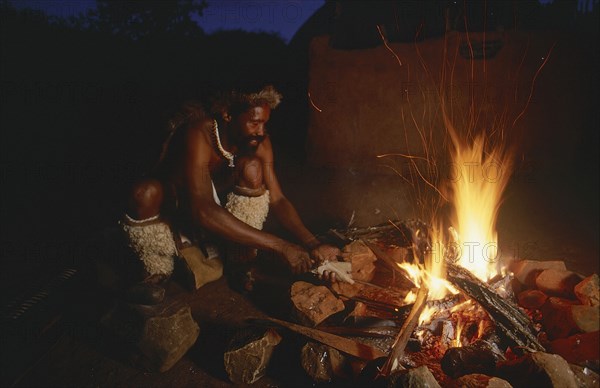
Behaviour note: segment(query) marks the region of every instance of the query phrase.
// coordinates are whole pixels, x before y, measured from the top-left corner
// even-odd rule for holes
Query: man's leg
[[[128,203],[126,214],[120,224],[126,236],[128,244],[136,256],[141,262],[143,269],[141,274],[133,274],[131,281],[140,283],[134,285],[128,292],[128,297],[140,302],[159,303],[164,295],[164,289],[152,286],[165,280],[172,274],[174,266],[174,257],[177,252],[171,228],[161,217],[160,212],[164,197],[162,184],[157,180],[144,180],[134,185]]]

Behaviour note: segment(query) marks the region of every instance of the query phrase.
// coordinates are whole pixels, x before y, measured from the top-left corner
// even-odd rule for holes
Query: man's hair
[[[236,116],[252,108],[265,105],[269,106],[269,108],[274,109],[281,103],[282,95],[271,85],[267,85],[257,92],[250,92],[238,89],[217,96],[211,105],[211,113],[218,114],[222,112],[226,112],[233,116]]]

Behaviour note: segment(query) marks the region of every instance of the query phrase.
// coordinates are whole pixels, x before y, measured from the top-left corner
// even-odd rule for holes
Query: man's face
[[[235,121],[235,125],[238,129],[237,134],[237,143],[240,148],[252,149],[256,149],[265,138],[266,136],[266,128],[265,126],[270,117],[270,109],[267,104],[262,106],[254,107],[249,109],[240,115]]]

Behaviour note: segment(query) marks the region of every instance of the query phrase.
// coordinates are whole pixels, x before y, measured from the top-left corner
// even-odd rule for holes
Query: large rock
[[[597,274],[594,274],[584,279],[574,287],[574,292],[577,297],[581,302],[582,304],[587,305],[596,306],[600,305],[600,291],[599,278]]]
[[[588,368],[586,368],[576,365],[570,364],[571,369],[575,375],[577,382],[579,388],[596,388],[600,386],[600,376],[595,372]],[[598,343],[596,341],[596,346]]]
[[[271,329],[264,331],[255,331],[250,329],[241,331],[236,334],[229,345],[229,349],[224,353],[224,361],[225,369],[231,381],[237,384],[252,384],[264,376],[274,350],[276,346],[280,343],[282,338],[275,330]]]
[[[455,380],[451,385],[451,387],[462,388],[511,388],[512,386],[509,382],[500,378],[486,375],[482,374],[470,374],[461,377]]]
[[[542,314],[542,320],[544,329],[551,340],[558,338],[564,338],[577,331],[576,325],[571,317],[572,313],[571,306],[572,308],[574,302],[569,300],[563,299],[556,297],[549,297],[541,308]]]
[[[565,270],[567,269],[563,261],[554,260],[552,261],[518,260],[520,261],[515,261],[510,264],[510,269],[514,274],[515,278],[522,284],[531,287],[535,286],[536,277],[544,270],[548,269]]]
[[[331,315],[344,310],[345,306],[341,300],[336,298],[330,290],[324,286],[316,286],[308,282],[298,281],[293,284],[291,288],[291,297],[294,308],[294,312],[299,321],[306,326],[316,326]]]
[[[574,374],[569,365],[563,358],[558,355],[540,352],[530,353],[518,359],[499,363],[497,369],[498,375],[511,383],[514,387],[543,387],[566,388],[576,388],[578,385]]]
[[[132,344],[131,357],[133,362],[149,370],[163,372],[171,368],[195,343],[200,331],[199,327],[192,317],[190,307],[180,300],[168,300],[160,304],[152,306],[129,304],[119,301],[114,308],[102,318],[102,324],[111,330],[126,344]]]
[[[195,290],[210,282],[217,280],[223,275],[223,265],[215,248],[211,246],[207,247],[208,258],[197,246],[189,246],[179,250],[179,259],[176,263],[177,267],[180,272],[180,277],[185,286],[190,289]]]
[[[419,367],[394,373],[391,377],[388,386],[390,388],[436,388],[441,387],[427,366],[421,366]]]
[[[536,278],[535,283],[538,289],[549,295],[568,297],[574,297],[574,287],[582,280],[580,276],[571,271],[554,269],[550,268],[542,271]]]
[[[375,267],[374,263],[377,259],[374,253],[362,241],[358,240],[345,246],[342,251],[344,260],[352,263],[352,278],[356,280],[370,282],[374,276],[376,267]]]
[[[326,345],[314,342],[308,342],[303,347],[301,351],[301,363],[303,368],[313,381],[317,383],[329,382],[333,380],[335,376],[348,376],[346,369],[351,367],[346,364],[346,357],[336,349]]]
[[[558,339],[551,342],[549,350],[561,356],[570,363],[578,363],[590,360],[600,360],[600,335],[598,331],[588,333],[578,334],[565,338]]]

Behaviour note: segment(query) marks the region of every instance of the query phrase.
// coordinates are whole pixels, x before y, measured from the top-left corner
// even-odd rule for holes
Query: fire
[[[457,235],[451,243],[456,251],[458,264],[466,268],[483,281],[487,281],[499,272],[498,261],[498,239],[495,227],[499,208],[504,190],[509,180],[512,167],[512,155],[501,146],[497,146],[490,150],[486,150],[486,140],[483,134],[476,136],[471,143],[461,142],[457,135],[450,130],[453,145],[452,156],[452,170],[449,179],[450,190],[454,209],[452,224],[456,229]]]

